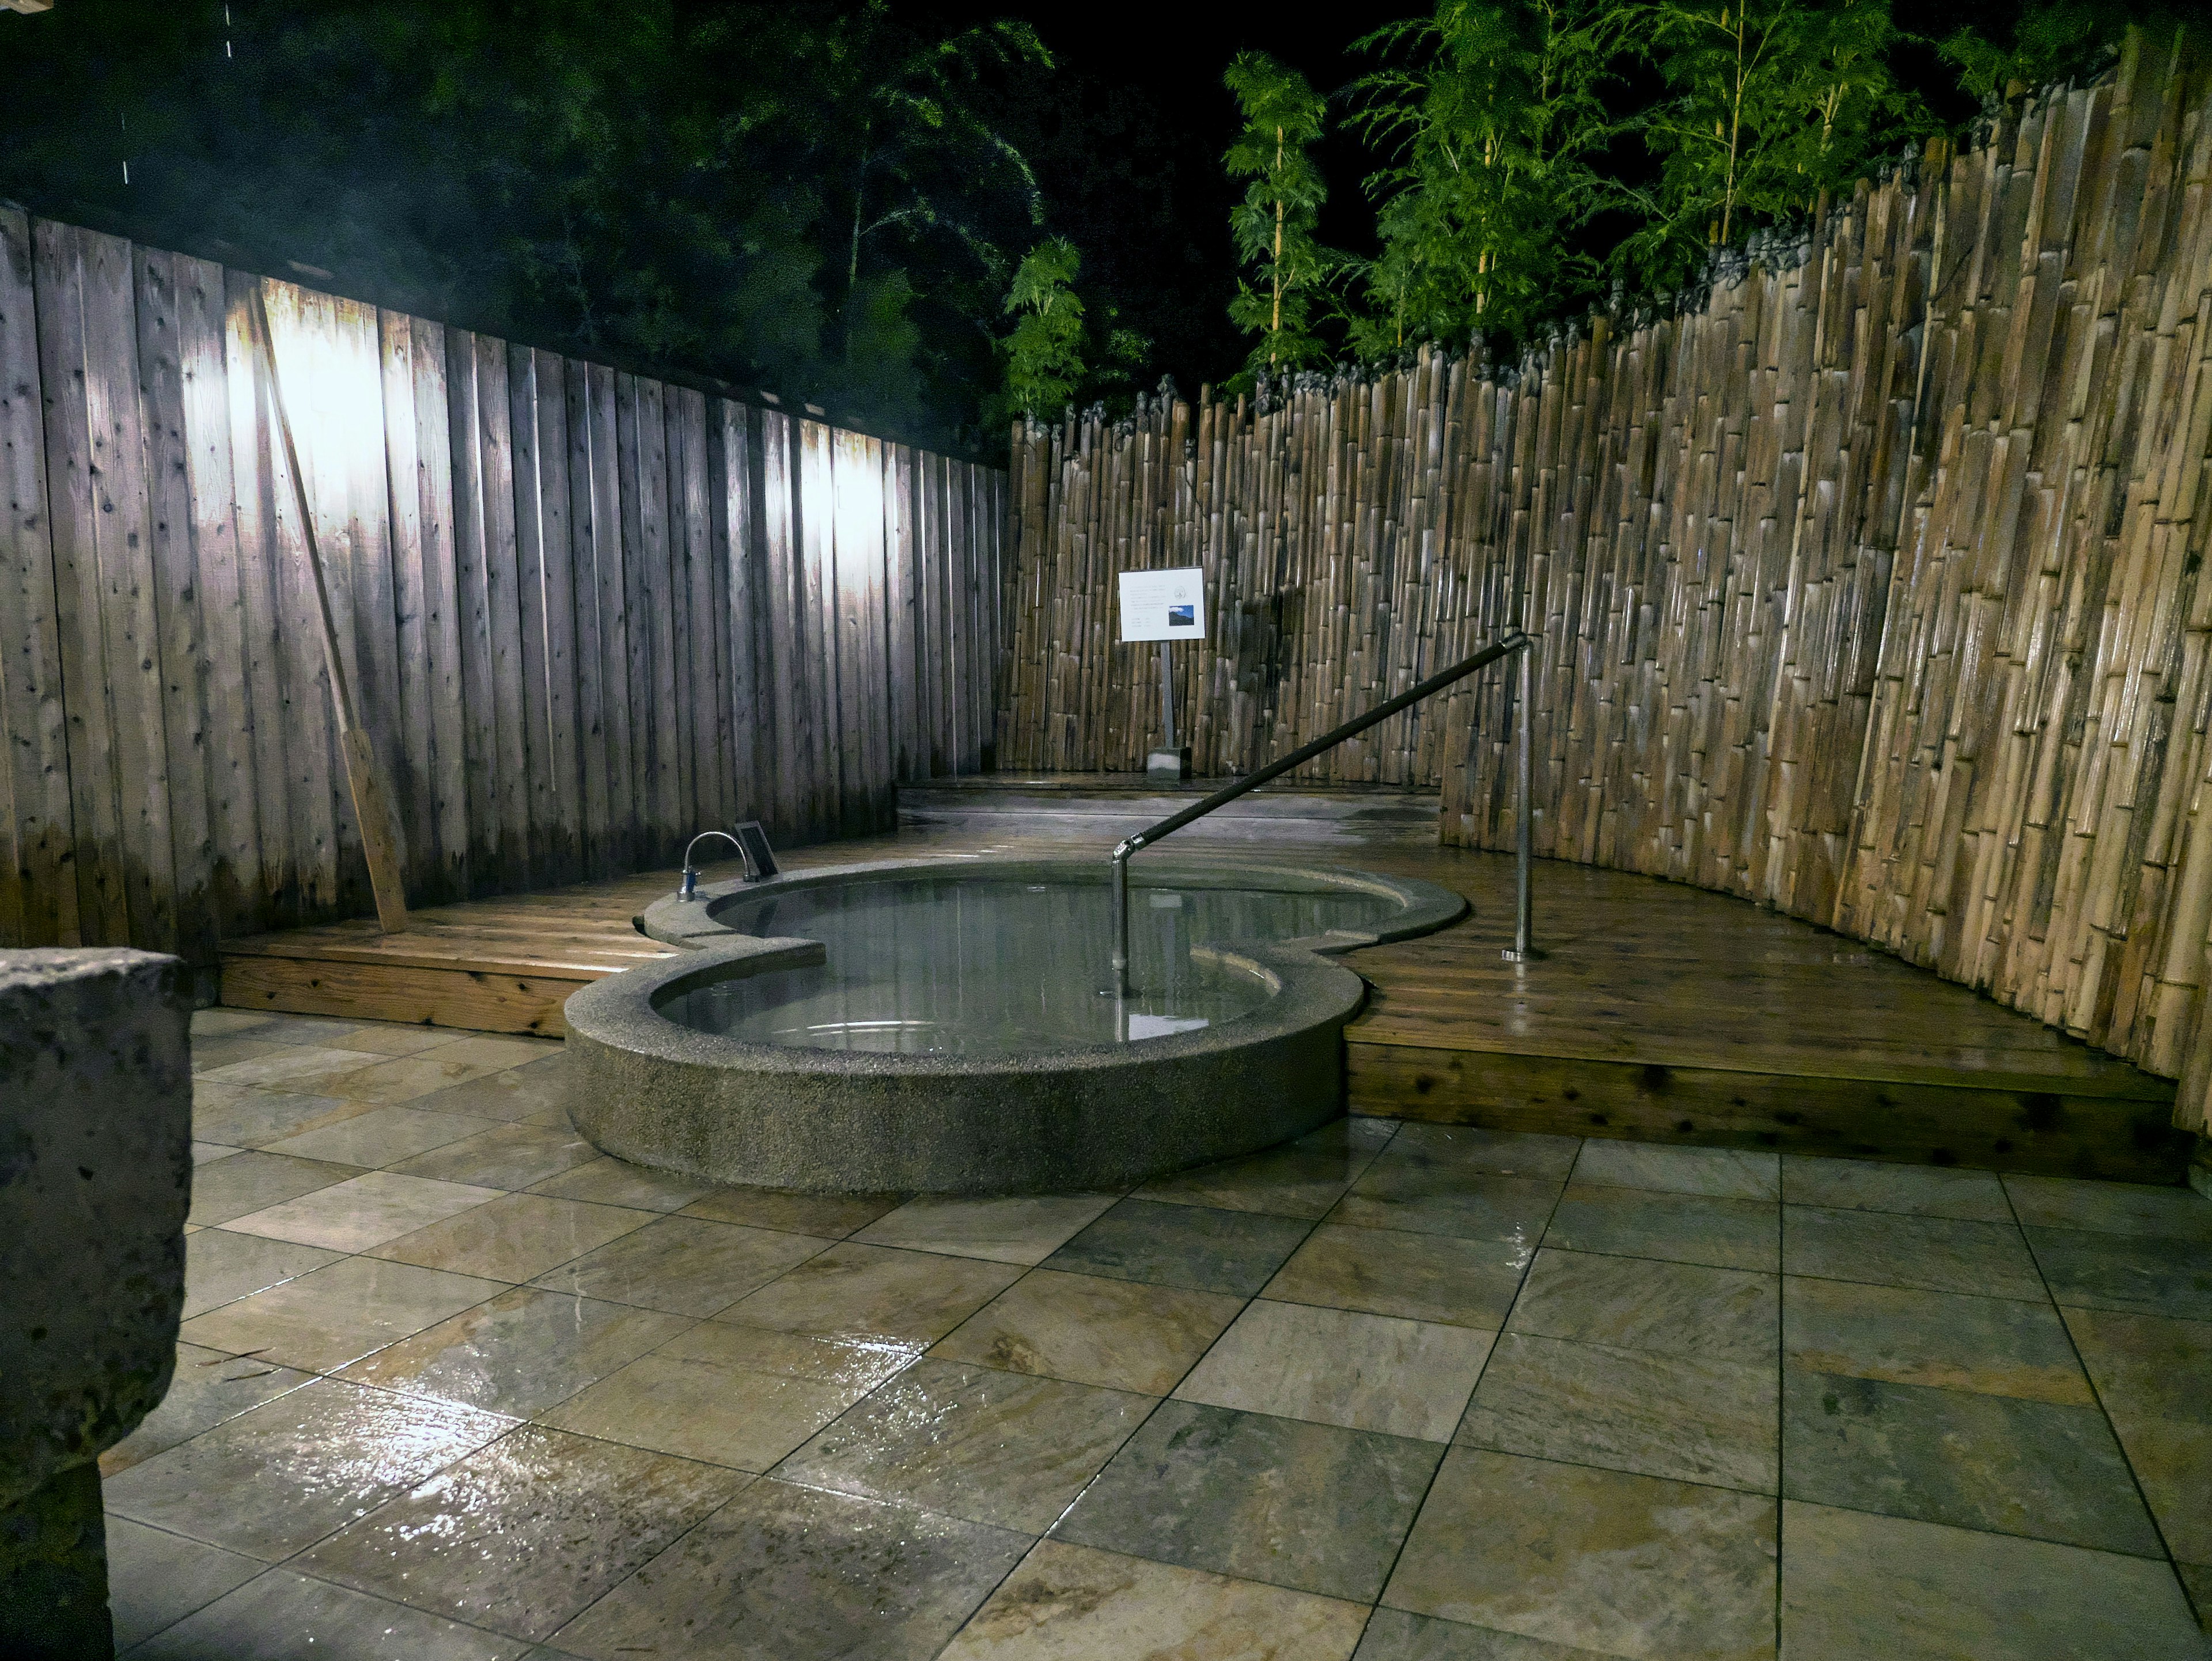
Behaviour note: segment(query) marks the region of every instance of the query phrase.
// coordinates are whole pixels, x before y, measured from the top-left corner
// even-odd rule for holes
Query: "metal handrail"
[[[1533,637],[1515,629],[1488,648],[1432,676],[1305,745],[1120,843],[1111,855],[1115,918],[1112,995],[1128,995],[1128,863],[1136,852],[1452,684],[1518,651],[1521,654],[1516,716],[1517,783],[1516,946],[1502,953],[1508,961],[1526,962],[1536,956],[1532,942],[1532,818],[1533,754],[1530,709],[1533,685]]]

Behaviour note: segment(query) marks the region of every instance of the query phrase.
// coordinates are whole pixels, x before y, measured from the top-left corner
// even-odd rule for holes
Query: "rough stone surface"
[[[125,949],[0,951],[0,1507],[11,1507],[122,1439],[161,1400],[170,1379],[183,1296],[184,1224],[191,1195],[189,1014],[177,958]]]
[[[702,890],[701,903],[659,902],[644,915],[645,932],[694,954],[611,977],[574,994],[567,1003],[568,1107],[576,1129],[604,1150],[627,1160],[724,1182],[823,1192],[1022,1193],[1124,1184],[1291,1139],[1338,1115],[1344,1097],[1341,1028],[1360,1007],[1364,983],[1324,956],[1443,926],[1465,911],[1464,899],[1435,886],[1320,867],[1211,870],[1149,863],[1152,881],[1324,889],[1350,885],[1392,892],[1403,910],[1386,928],[1218,954],[1269,979],[1277,991],[1261,1009],[1223,1025],[1127,1045],[1015,1055],[903,1056],[788,1049],[698,1031],[663,1017],[659,1006],[690,988],[788,964],[814,943],[744,937],[714,922],[720,902],[776,887],[812,886],[898,871],[985,880],[1104,880],[1104,867],[1033,861],[980,861],[951,868],[915,861],[859,866]]]

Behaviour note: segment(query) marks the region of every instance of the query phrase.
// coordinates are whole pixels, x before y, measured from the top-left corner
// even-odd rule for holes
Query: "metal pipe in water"
[[[1129,860],[1138,846],[1131,840],[1120,843],[1113,852],[1110,903],[1113,914],[1112,977],[1111,993],[1118,1001],[1127,997],[1132,990],[1130,977],[1128,896]]]

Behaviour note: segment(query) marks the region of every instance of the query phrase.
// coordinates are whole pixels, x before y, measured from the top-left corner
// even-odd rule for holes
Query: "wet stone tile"
[[[2212,1562],[2212,1324],[2108,1311],[2068,1309],[2064,1317],[2170,1551],[2183,1561]]]
[[[233,1157],[244,1150],[202,1141],[194,1141],[191,1145],[192,1163],[196,1171],[198,1167]]]
[[[1525,1289],[1512,1311],[1510,1330],[1529,1335],[1771,1367],[1775,1362],[1780,1297],[1777,1276],[1668,1262],[1564,1251],[1547,1247],[1537,1255]]]
[[[1247,1307],[1176,1390],[1177,1399],[1439,1442],[1449,1440],[1492,1347],[1492,1335],[1483,1330],[1260,1299]]]
[[[523,1639],[544,1639],[741,1489],[749,1479],[741,1473],[532,1427],[505,1437],[344,1530],[299,1560],[299,1567],[323,1579]]]
[[[1784,1492],[1792,1499],[2138,1555],[2157,1555],[2161,1548],[2104,1415],[2094,1409],[1792,1371],[1784,1378]]]
[[[2201,1628],[2209,1634],[2212,1634],[2212,1566],[2177,1562],[2174,1566],[2176,1574],[2196,1612]]]
[[[301,1086],[348,1099],[381,1104],[414,1104],[446,1088],[498,1070],[500,1064],[465,1053],[459,1044],[449,1043],[401,1057],[374,1056],[373,1066],[301,1077]]]
[[[1519,1244],[1532,1250],[1541,1238],[1559,1194],[1559,1183],[1551,1179],[1493,1176],[1414,1155],[1385,1153],[1360,1177],[1328,1216],[1333,1225],[1376,1227]]]
[[[1137,1189],[1138,1198],[1315,1220],[1326,1214],[1352,1182],[1374,1160],[1375,1153],[1365,1147],[1300,1147],[1295,1144],[1200,1167],[1150,1182]]]
[[[1388,1607],[1612,1656],[1712,1658],[1716,1661],[1748,1661],[1773,1656],[1775,1503],[1767,1496],[1455,1446],[1446,1457],[1382,1600]]]
[[[1779,1207],[1770,1202],[1595,1186],[1576,1182],[1562,1196],[1544,1237],[1544,1244],[1582,1251],[1652,1258],[1747,1270],[1771,1270],[1778,1267]]]
[[[1355,1310],[1374,1314],[1495,1330],[1510,1307],[1530,1256],[1525,1247],[1514,1243],[1465,1240],[1391,1230],[1325,1225],[1317,1228],[1263,1290],[1267,1297],[1278,1300]]]
[[[1147,1395],[1167,1394],[1238,1312],[1242,1300],[1224,1295],[1039,1269],[1033,1271],[970,1317],[931,1352],[942,1358]]]
[[[513,1282],[524,1282],[657,1220],[657,1214],[510,1192],[467,1211],[392,1239],[374,1249],[378,1256]],[[488,1190],[471,1187],[463,1191],[479,1195]]]
[[[1128,1661],[1129,1658],[1292,1661],[1344,1661],[1358,1642],[1366,1609],[1355,1603],[1048,1539],[1038,1542],[944,1652],[944,1661]]]
[[[949,1254],[1027,1266],[1041,1262],[1115,1202],[1111,1195],[1087,1194],[973,1199],[927,1196],[910,1200],[858,1232],[853,1238],[867,1244]]]
[[[1785,1504],[1783,1527],[1782,1632],[1789,1657],[1881,1657],[1886,1661],[1952,1661],[1960,1657],[2003,1657],[2005,1661],[2133,1661],[2203,1654],[2181,1589],[2166,1563],[2049,1542],[1791,1501]]]
[[[1597,1346],[1510,1332],[1500,1337],[1455,1439],[1507,1452],[1768,1494],[1777,1491],[1778,1382],[1772,1366]]]
[[[1595,1139],[1585,1141],[1574,1171],[1575,1183],[1665,1191],[1717,1197],[1773,1202],[1782,1197],[1778,1155],[1765,1152],[1654,1145]]]
[[[611,1661],[641,1653],[716,1661],[927,1661],[1022,1558],[1027,1537],[900,1505],[763,1481],[755,1483],[555,1635],[555,1646],[590,1661]]]
[[[362,1174],[357,1167],[248,1150],[195,1171],[188,1221],[203,1226],[221,1224]]]
[[[825,1248],[823,1242],[806,1237],[684,1217],[664,1217],[538,1277],[536,1284],[561,1291],[699,1317],[714,1314]]]
[[[738,1300],[715,1318],[782,1331],[923,1346],[949,1332],[1022,1275],[1014,1266],[870,1246],[847,1240],[806,1260],[776,1281]]]
[[[1310,1226],[1297,1219],[1127,1198],[1115,1205],[1044,1261],[1048,1268],[1101,1276],[1247,1296],[1255,1293],[1310,1232]]]
[[[881,1499],[910,1501],[927,1510],[1035,1536],[1047,1530],[1152,1409],[1154,1398],[925,1357],[854,1407],[775,1468],[778,1478]]]
[[[349,1076],[358,1070],[378,1064],[386,1059],[371,1052],[350,1050],[331,1045],[284,1043],[272,1046],[252,1057],[204,1069],[197,1076],[209,1083],[234,1086],[293,1087],[298,1093],[328,1094],[317,1087],[321,1081]]]
[[[204,1079],[194,1082],[192,1133],[197,1139],[228,1146],[255,1148],[371,1111],[371,1104],[343,1101],[326,1096],[214,1085]]]
[[[407,1174],[511,1190],[521,1189],[600,1158],[598,1149],[572,1130],[522,1123],[501,1124],[409,1159],[396,1167]]]
[[[1352,1661],[1610,1661],[1595,1652],[1380,1607],[1373,1612]]]
[[[1161,1405],[1054,1529],[1057,1539],[1333,1597],[1364,1601],[1379,1594],[1442,1451],[1435,1444],[1180,1402]]]
[[[2212,1202],[2188,1189],[2023,1176],[2008,1176],[2002,1179],[2019,1222],[2025,1226],[2067,1229],[2212,1243]]]
[[[720,1188],[683,1207],[682,1214],[841,1240],[896,1208],[906,1196],[896,1195],[822,1196],[762,1188]]]
[[[234,1220],[225,1226],[234,1232],[300,1243],[348,1253],[369,1250],[501,1197],[491,1189],[428,1181],[382,1171],[373,1171]]]
[[[195,1042],[203,1037],[212,1037],[238,1032],[268,1025],[272,1018],[254,1012],[219,1007],[209,1007],[192,1010],[190,1019],[190,1032]]]
[[[1564,1183],[1575,1164],[1583,1141],[1577,1137],[1485,1129],[1481,1128],[1407,1123],[1389,1146],[1391,1153],[1419,1156],[1441,1163],[1452,1163],[1466,1170],[1498,1175],[1540,1178]]]
[[[2057,1312],[2046,1304],[1791,1276],[1784,1281],[1784,1343],[1787,1365],[1802,1371],[1997,1395],[2078,1407],[2094,1406],[2094,1398]]]
[[[565,1102],[568,1083],[559,1055],[549,1055],[540,1059],[468,1079],[415,1098],[412,1105],[425,1110],[513,1123]]]
[[[2011,1222],[2012,1213],[1999,1177],[1990,1172],[1809,1156],[1785,1155],[1782,1160],[1783,1198],[1791,1205],[1941,1217],[1996,1223]]]
[[[525,1644],[281,1568],[264,1573],[135,1651],[133,1661],[295,1661],[303,1655],[335,1661],[514,1661],[525,1649]]]
[[[370,1030],[369,1024],[343,1018],[284,1013],[264,1018],[263,1023],[255,1029],[255,1037],[271,1042],[298,1045],[337,1046],[351,1035]]]
[[[283,1052],[284,1046],[255,1039],[250,1033],[205,1037],[194,1035],[190,1046],[191,1071],[197,1074]]]
[[[470,1409],[362,1389],[325,1378],[290,1392],[130,1469],[105,1486],[110,1511],[270,1562],[289,1555],[507,1431],[512,1421]]]
[[[518,1287],[437,1323],[345,1369],[345,1377],[356,1382],[519,1417],[558,1403],[689,1328],[690,1317]]]
[[[675,1212],[713,1190],[714,1184],[706,1180],[683,1177],[604,1156],[531,1184],[529,1191],[544,1196],[663,1212]]]
[[[453,1114],[426,1112],[408,1106],[374,1107],[338,1122],[307,1130],[269,1145],[272,1151],[380,1169],[484,1130],[495,1123],[489,1119]]]
[[[2212,1321],[2212,1245],[2193,1241],[2037,1227],[2025,1232],[2053,1299],[2063,1306],[2114,1310],[2199,1321]]]
[[[271,1365],[260,1359],[179,1342],[172,1383],[161,1402],[129,1436],[104,1452],[99,1460],[102,1475],[109,1478],[220,1423],[310,1382],[310,1372]]]
[[[538,1417],[543,1422],[588,1436],[752,1471],[765,1471],[914,1358],[912,1348],[882,1343],[817,1338],[708,1323],[693,1328]]]
[[[297,1243],[244,1235],[221,1227],[199,1230],[186,1237],[186,1275],[183,1315],[186,1319],[337,1260],[339,1253]]]
[[[266,1365],[286,1365],[327,1373],[505,1291],[501,1283],[362,1257],[341,1260],[186,1322],[182,1335],[192,1342],[235,1353],[254,1351]]]
[[[261,1573],[267,1567],[258,1561],[112,1516],[106,1525],[111,1614],[117,1653],[198,1610]]]
[[[1789,1205],[1784,1208],[1784,1267],[1789,1274],[1936,1291],[2042,1300],[2044,1287],[2016,1226],[2002,1223]]]
[[[453,1042],[455,1035],[452,1030],[413,1024],[378,1023],[362,1025],[343,1035],[344,1048],[368,1051],[387,1056],[407,1056]]]

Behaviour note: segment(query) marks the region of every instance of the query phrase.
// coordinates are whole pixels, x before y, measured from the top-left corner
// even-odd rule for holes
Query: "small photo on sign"
[[[1203,570],[1200,567],[1123,571],[1119,574],[1121,640],[1130,642],[1203,638],[1206,629]]]
[[[1170,628],[1187,628],[1194,626],[1195,622],[1195,608],[1194,604],[1170,605],[1168,610],[1168,621]]]

